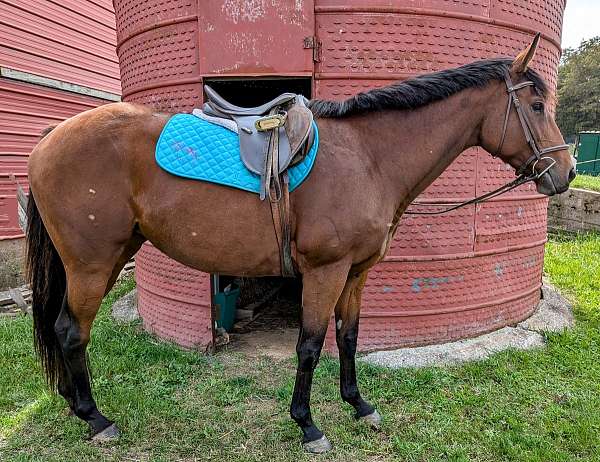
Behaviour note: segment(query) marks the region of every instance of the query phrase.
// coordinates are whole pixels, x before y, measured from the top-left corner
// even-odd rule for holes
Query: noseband
[[[404,214],[415,215],[437,215],[445,213],[470,205],[484,202],[509,191],[530,181],[538,179],[548,172],[557,162],[554,158],[546,155],[550,153],[568,149],[569,145],[565,144],[540,149],[532,131],[530,121],[522,106],[516,91],[535,85],[533,81],[526,81],[513,86],[509,73],[506,69],[504,77],[507,89],[508,99],[500,143],[492,157],[498,157],[505,142],[512,106],[514,106],[521,124],[525,138],[534,153],[516,170],[517,178],[495,190],[448,208],[438,211],[405,211]],[[547,167],[536,173],[535,169],[540,160],[546,160],[550,161]],[[432,202],[424,205],[437,207],[446,205],[438,202]],[[526,174],[529,169],[530,173]]]
[[[533,134],[530,121],[522,106],[517,94],[517,90],[536,85],[531,81],[526,81],[513,86],[513,84],[509,73],[506,69],[504,78],[507,87],[508,97],[508,101],[500,143],[493,156],[497,157],[501,151],[505,141],[511,110],[511,106],[514,106],[520,121],[526,141],[531,148],[533,153],[523,165],[516,171],[517,175],[524,175],[527,170],[531,167],[532,180],[540,177],[556,164],[556,160],[550,157],[543,157],[547,154],[563,150],[568,149],[569,145],[563,144],[541,149],[540,148]],[[540,160],[547,159],[551,161],[550,165],[541,172],[536,175],[535,167]]]

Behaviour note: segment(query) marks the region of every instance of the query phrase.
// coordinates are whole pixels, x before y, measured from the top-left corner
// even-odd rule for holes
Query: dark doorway
[[[203,80],[204,84],[208,84],[224,98],[230,102],[239,106],[252,107],[260,105],[275,98],[283,93],[288,92],[300,94],[310,99],[312,92],[312,82],[311,78],[264,78],[258,79],[236,78],[207,78]]]

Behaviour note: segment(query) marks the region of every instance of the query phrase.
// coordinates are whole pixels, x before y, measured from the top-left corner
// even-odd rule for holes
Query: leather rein
[[[512,107],[516,110],[525,138],[534,153],[516,171],[518,178],[494,190],[469,200],[438,211],[405,211],[404,214],[415,215],[437,215],[446,213],[469,205],[482,203],[500,195],[508,192],[526,183],[540,178],[545,174],[556,164],[556,160],[546,154],[568,149],[569,145],[564,144],[540,149],[532,130],[530,121],[522,106],[516,91],[535,85],[533,81],[526,81],[514,86],[507,69],[504,77],[507,88],[508,100],[500,143],[492,157],[497,157],[501,151],[505,141]],[[535,168],[542,159],[550,160],[549,165],[537,174]],[[440,202],[433,202],[417,205],[438,207],[446,205]]]

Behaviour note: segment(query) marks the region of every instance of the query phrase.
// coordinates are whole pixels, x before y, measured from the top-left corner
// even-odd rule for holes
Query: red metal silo
[[[459,66],[483,58],[514,55],[528,44],[535,32],[542,31],[542,40],[534,65],[555,90],[565,0],[474,0],[467,2],[443,0],[277,0],[273,1],[215,0],[200,2],[189,0],[115,0],[124,100],[152,105],[167,112],[188,111],[202,103],[202,82],[207,79],[311,78],[313,97],[341,99],[364,90],[423,73]],[[538,303],[546,230],[546,200],[528,185],[483,205],[465,208],[439,217],[404,217],[388,256],[371,271],[364,293],[359,348],[365,350],[439,342],[472,336],[516,322],[528,316]],[[147,328],[187,346],[204,347],[212,341],[209,276],[174,263],[147,244],[137,257],[140,312]],[[478,148],[467,151],[417,200],[418,205],[441,200],[454,204],[492,189],[513,178],[513,171]]]

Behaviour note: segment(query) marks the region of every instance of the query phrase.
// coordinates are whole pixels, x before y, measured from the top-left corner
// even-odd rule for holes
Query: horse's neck
[[[441,174],[462,151],[478,144],[480,127],[485,111],[485,91],[469,89],[437,102],[413,110],[395,111],[386,111],[368,114],[363,120],[365,135],[374,141],[368,143],[370,153],[383,177],[389,194],[397,199],[397,207],[402,209],[409,204]]]

